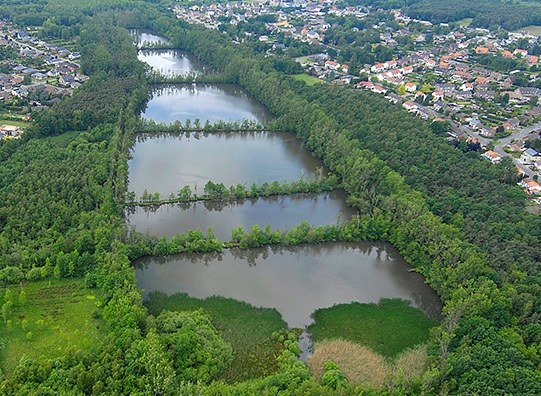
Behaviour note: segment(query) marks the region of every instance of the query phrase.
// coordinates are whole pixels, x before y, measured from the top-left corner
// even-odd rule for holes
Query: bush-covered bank
[[[212,123],[207,120],[204,125],[201,125],[199,120],[187,120],[183,123],[178,120],[172,123],[159,123],[153,120],[146,119],[142,119],[137,132],[148,134],[152,133],[154,137],[156,133],[159,136],[168,136],[177,133],[195,133],[200,132],[204,133],[219,132],[239,132],[262,131],[276,131],[273,127],[272,122],[268,125],[262,125],[255,121],[251,120],[244,120],[241,122],[235,122],[219,121]]]
[[[337,177],[332,175],[328,176],[323,176],[321,172],[315,180],[307,180],[301,179],[297,181],[287,182],[281,182],[275,181],[270,183],[266,182],[260,185],[253,183],[249,189],[243,184],[239,184],[229,187],[225,187],[223,183],[216,183],[209,181],[205,186],[202,195],[198,195],[191,191],[190,185],[180,188],[176,195],[172,193],[168,198],[162,199],[159,192],[151,193],[145,190],[141,197],[136,197],[134,192],[128,192],[126,199],[126,205],[134,205],[143,206],[160,205],[170,203],[205,201],[222,201],[248,199],[263,197],[309,193],[317,193],[330,192],[339,189],[340,187]]]

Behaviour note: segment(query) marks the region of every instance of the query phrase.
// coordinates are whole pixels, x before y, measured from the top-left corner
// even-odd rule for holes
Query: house
[[[396,60],[392,60],[390,61],[384,62],[384,66],[386,69],[389,68],[396,68],[398,66],[398,62]]]
[[[460,88],[463,91],[468,92],[472,92],[474,88],[474,85],[471,83],[464,83],[466,84],[462,84]]]
[[[483,154],[481,155],[485,158],[489,160],[494,164],[496,164],[500,162],[502,158],[501,157],[500,155],[495,152],[491,150],[489,150]]]
[[[489,81],[489,77],[479,76],[475,79],[475,83],[480,84],[487,84]]]
[[[525,57],[528,55],[528,51],[527,50],[516,48],[513,52],[513,54],[518,56]]]
[[[418,106],[416,113],[418,115],[422,118],[425,119],[434,119],[439,117],[439,114],[434,110],[430,108],[423,106]]]
[[[528,194],[533,195],[541,194],[541,185],[534,180],[530,178],[527,178],[522,180],[519,184]]]
[[[402,104],[403,108],[404,108],[409,112],[413,112],[417,110],[418,106],[416,103],[409,101],[406,102]]]
[[[506,50],[505,50],[500,54],[505,58],[514,59],[515,57],[510,51]]]
[[[483,126],[480,127],[480,132],[478,133],[482,136],[491,138],[495,136],[496,132],[496,128],[491,127],[483,125]]]
[[[380,85],[374,85],[372,89],[371,90],[372,92],[380,94],[385,94],[387,91],[387,89]]]
[[[337,70],[340,68],[340,64],[338,62],[331,60],[329,60],[325,62],[326,69]]]
[[[23,131],[21,127],[9,125],[0,125],[0,135],[2,138],[5,137],[16,138],[20,138],[21,135]]]
[[[532,148],[527,148],[522,154],[520,158],[523,163],[528,163],[530,164],[541,158],[541,154],[536,151],[536,150]]]
[[[432,97],[434,101],[438,101],[442,100],[444,96],[444,92],[440,90],[437,90],[433,92]]]
[[[406,66],[402,68],[401,71],[404,75],[413,73],[413,66]]]
[[[360,89],[360,88],[368,90],[372,90],[373,89],[375,85],[371,82],[367,81],[361,81],[355,86]]]
[[[415,98],[416,100],[419,99],[422,101],[426,100],[427,96],[424,92],[420,91],[417,91],[415,95]]]
[[[531,55],[527,55],[525,58],[526,63],[530,66],[536,65],[539,61],[539,57],[537,56]]]
[[[436,61],[434,59],[430,59],[426,61],[425,66],[429,68],[433,68],[436,67]]]
[[[475,118],[471,118],[469,122],[469,125],[472,129],[476,130],[482,127],[483,125],[481,121]]]
[[[483,47],[479,46],[475,48],[476,55],[477,54],[488,54],[489,52],[489,48],[487,47]]]
[[[31,77],[36,80],[45,80],[47,79],[47,75],[43,73],[39,72],[37,72],[33,74],[32,73]]]
[[[409,82],[405,84],[405,87],[406,91],[412,93],[417,91],[417,85],[413,83]]]
[[[377,63],[371,67],[370,70],[375,73],[377,73],[381,72],[385,70],[385,67],[383,63]]]
[[[522,150],[522,149],[518,144],[514,143],[507,146],[507,149],[512,152],[520,153]]]
[[[401,100],[400,96],[394,93],[391,93],[385,97],[392,103],[396,104],[400,102]]]
[[[524,98],[529,99],[533,97],[540,97],[541,95],[541,89],[537,88],[527,87],[519,87],[514,91],[514,95],[518,98]]]
[[[509,119],[501,125],[503,126],[505,130],[515,129],[519,127],[520,122],[518,118],[514,117],[514,118]]]

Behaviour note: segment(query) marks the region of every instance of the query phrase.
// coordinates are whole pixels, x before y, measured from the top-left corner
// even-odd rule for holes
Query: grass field
[[[336,305],[332,307],[318,310],[313,313],[314,323],[308,329],[315,343],[328,339],[341,339],[354,342],[365,346],[387,358],[393,358],[399,355],[402,351],[426,342],[429,337],[429,330],[438,323],[431,319],[423,312],[413,307],[406,301],[395,299],[383,299],[377,304],[366,304],[356,303]]]
[[[305,73],[301,73],[303,74],[297,74],[292,76],[297,80],[303,81],[309,86],[321,83],[323,81],[315,77],[309,75]]]
[[[261,308],[256,308],[244,302],[220,297],[212,297],[205,299],[198,299],[190,297],[185,294],[179,294],[168,296],[162,293],[151,293],[150,298],[145,304],[153,315],[157,315],[163,310],[179,311],[186,310],[196,310],[201,308],[212,316],[214,324],[225,340],[232,345],[235,356],[230,369],[223,373],[219,379],[229,382],[235,382],[265,376],[277,370],[276,358],[282,349],[281,343],[271,339],[272,332],[287,329],[287,325],[275,309]]]
[[[472,23],[473,19],[474,18],[463,18],[465,19],[458,20],[456,23],[461,26],[467,27]]]
[[[30,126],[30,123],[22,121],[17,121],[0,119],[0,125],[8,125],[17,126],[23,128]]]
[[[517,30],[517,32],[527,32],[527,33],[532,35],[541,36],[541,26],[534,25],[531,25],[524,27]]]
[[[7,316],[7,323],[2,315],[0,322],[0,336],[4,344],[4,349],[0,351],[0,366],[8,372],[12,370],[23,356],[31,358],[55,358],[65,355],[66,350],[90,350],[102,336],[102,326],[101,319],[94,319],[93,314],[97,309],[97,296],[91,291],[85,288],[82,280],[53,280],[34,282],[10,287],[12,295],[13,307]],[[7,289],[1,289],[0,294],[0,299],[4,305]],[[26,295],[26,302],[19,302],[21,288]]]

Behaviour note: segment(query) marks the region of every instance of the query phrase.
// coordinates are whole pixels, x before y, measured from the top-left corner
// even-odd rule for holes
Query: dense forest
[[[87,84],[37,119],[24,141],[0,146],[0,197],[4,203],[0,210],[1,282],[3,286],[29,280],[84,276],[85,285],[103,295],[103,303],[98,312],[107,330],[101,343],[88,352],[71,352],[56,360],[25,359],[10,373],[0,377],[0,394],[209,394],[442,394],[541,394],[541,294],[538,269],[541,219],[524,211],[525,196],[515,185],[514,170],[505,166],[493,167],[452,147],[431,132],[428,125],[376,96],[340,87],[309,87],[281,72],[274,61],[255,54],[245,46],[233,44],[224,34],[181,23],[159,6],[143,2],[90,1],[78,9],[76,2],[63,8],[61,1],[20,0],[2,3],[1,14],[26,25],[40,25],[53,17],[60,28],[48,30],[51,35],[76,34],[63,28],[78,25],[83,68],[91,78]],[[232,361],[231,348],[217,333],[208,316],[200,312],[164,312],[156,316],[149,315],[137,290],[131,260],[145,254],[169,254],[176,251],[216,251],[223,245],[210,235],[191,233],[168,240],[150,241],[128,233],[123,224],[122,207],[126,195],[128,150],[140,125],[137,116],[147,97],[147,80],[127,28],[149,28],[169,38],[174,46],[192,52],[232,82],[241,84],[277,117],[276,127],[294,132],[338,176],[348,195],[348,201],[362,216],[342,229],[334,227],[311,229],[303,224],[282,236],[271,231],[238,232],[235,243],[249,247],[272,243],[296,244],[308,241],[373,239],[390,241],[439,294],[444,303],[444,320],[432,334],[429,352],[432,364],[420,382],[398,381],[379,391],[332,380],[341,374],[331,366],[325,383],[316,382],[305,365],[297,360],[295,347],[285,343],[274,374],[259,379],[233,384],[212,381]]]
[[[390,9],[401,9],[407,15],[413,18],[427,20],[433,23],[446,23],[453,22],[472,17],[472,27],[514,30],[530,25],[541,25],[541,4],[537,1],[526,1],[518,2],[503,0],[481,0],[474,2],[463,0],[454,0],[448,1],[440,0],[343,0],[342,4],[360,5],[369,5],[377,8]]]

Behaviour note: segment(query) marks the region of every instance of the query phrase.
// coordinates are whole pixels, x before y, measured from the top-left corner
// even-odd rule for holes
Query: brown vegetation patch
[[[426,346],[422,345],[404,352],[393,361],[388,361],[381,355],[361,345],[348,341],[335,339],[322,341],[314,346],[314,353],[308,360],[309,369],[319,381],[324,373],[324,363],[332,359],[339,367],[341,372],[347,377],[349,382],[356,385],[367,385],[378,388],[388,382],[408,382],[422,375],[425,369],[427,357]]]

